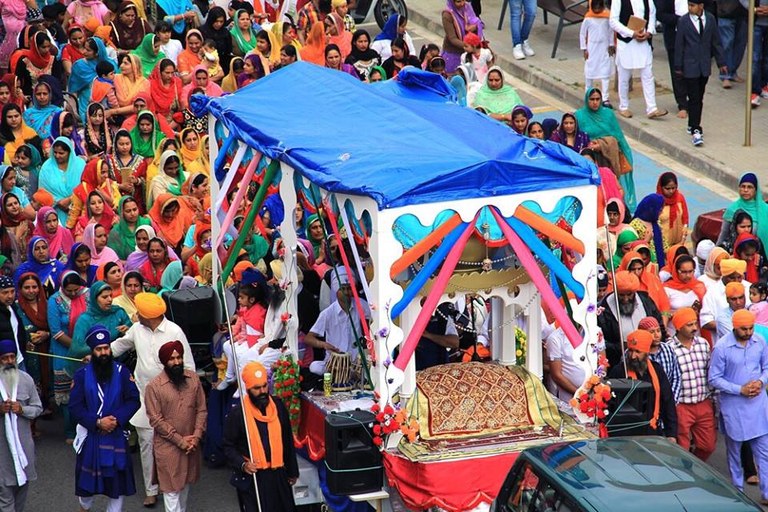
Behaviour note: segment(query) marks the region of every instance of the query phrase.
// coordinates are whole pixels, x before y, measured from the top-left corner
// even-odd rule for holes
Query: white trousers
[[[594,79],[585,78],[585,92],[594,87],[595,87],[595,83],[599,80],[601,83],[600,91],[601,90],[603,101],[609,100],[610,86],[610,78]]]
[[[154,471],[153,445],[154,433],[154,429],[150,428],[142,428],[136,427],[139,443],[142,472],[146,496],[157,496],[159,492],[158,485],[152,483]]]
[[[105,512],[121,512],[123,505],[123,496],[119,496],[119,497],[115,499],[109,498],[107,507]],[[94,499],[93,495],[90,497],[78,497],[80,506],[85,510],[90,511],[93,505]]]
[[[189,485],[186,485],[180,492],[163,493],[163,499],[165,508],[165,512],[186,512],[188,495],[189,489]]]
[[[646,107],[646,115],[657,109],[655,94],[655,82],[651,64],[639,70]],[[635,70],[623,68],[617,61],[618,80],[619,110],[627,110],[629,107],[629,82],[632,78],[632,72]]]

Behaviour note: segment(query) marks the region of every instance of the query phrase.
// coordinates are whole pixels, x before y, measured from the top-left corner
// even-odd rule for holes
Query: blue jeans
[[[536,14],[537,6],[536,0],[508,0],[510,9],[510,23],[512,36],[513,46],[519,45],[528,39],[534,23]],[[521,19],[524,15],[524,19],[521,23]]]
[[[752,57],[753,73],[751,87],[753,94],[760,94],[761,90],[768,82],[768,26],[760,25],[754,25],[754,44]]]
[[[740,66],[746,48],[747,40],[747,21],[746,17],[739,17],[735,18],[718,18],[718,25],[719,33],[725,57],[725,63],[728,69],[728,73],[719,75],[720,79],[732,79],[737,75],[737,71]]]

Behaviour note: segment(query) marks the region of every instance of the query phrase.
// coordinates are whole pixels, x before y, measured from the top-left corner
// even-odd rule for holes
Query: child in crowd
[[[434,57],[439,56],[440,52],[440,48],[436,44],[430,43],[422,46],[419,56],[419,61],[420,59],[422,69],[427,69],[430,62]]]
[[[91,91],[91,102],[101,104],[105,110],[116,109],[120,107],[117,97],[114,83],[115,71],[113,63],[105,61],[99,61],[96,66],[97,77],[94,79]]]
[[[511,115],[512,118],[510,126],[515,132],[526,137],[527,133],[528,124],[533,116],[532,112],[526,105],[518,105],[513,108]]]
[[[218,53],[215,42],[211,39],[206,39],[203,44],[202,49],[203,54],[202,63],[207,69],[212,81],[219,82],[224,75],[220,62]]]
[[[614,72],[615,36],[609,25],[609,11],[606,7],[605,0],[591,0],[590,5],[580,29],[580,47],[583,52],[584,60],[585,86],[587,91],[596,86],[594,81],[601,80],[600,89],[603,94],[603,105],[612,109],[608,96],[610,79]]]
[[[705,88],[711,72],[711,62],[713,55],[722,74],[727,73],[723,49],[721,45],[717,21],[712,14],[705,12],[703,0],[688,0],[688,15],[679,17],[675,47],[675,74],[683,77],[688,98],[688,131],[692,136],[692,145],[697,146],[703,145],[703,131],[701,125],[701,120]]]
[[[474,70],[478,81],[484,83],[488,70],[494,64],[494,55],[490,49],[483,46],[481,38],[475,33],[470,32],[465,35],[463,40],[465,53],[461,55],[460,59],[462,63],[470,63]]]
[[[768,303],[766,300],[768,297],[768,284],[761,282],[751,284],[749,293],[751,304],[748,309],[755,315],[757,324],[768,326]]]

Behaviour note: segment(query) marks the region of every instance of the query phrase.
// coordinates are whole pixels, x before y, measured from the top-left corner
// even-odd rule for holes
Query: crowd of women
[[[689,246],[689,213],[674,173],[660,175],[656,192],[638,200],[634,188],[632,152],[612,110],[605,105],[600,89],[587,90],[583,107],[558,119],[532,120],[533,114],[494,63],[494,55],[483,38],[483,24],[466,0],[448,0],[441,16],[446,35],[441,48],[430,43],[416,51],[404,17],[392,15],[376,38],[356,28],[345,0],[283,2],[291,8],[276,11],[258,2],[178,0],[74,0],[62,3],[4,0],[0,6],[4,35],[0,49],[0,272],[14,277],[25,330],[29,333],[30,351],[77,359],[84,356],[83,335],[93,324],[105,325],[116,339],[138,318],[134,298],[141,289],[161,293],[187,286],[212,284],[212,270],[207,116],[197,116],[191,105],[195,93],[215,97],[234,92],[298,60],[334,69],[370,83],[393,79],[408,65],[443,75],[455,89],[460,104],[481,111],[526,138],[551,140],[596,162],[602,181],[599,191],[599,262],[605,270],[641,270],[640,282],[667,318],[676,310],[701,301],[708,285],[718,279],[717,258],[727,254],[747,262],[746,278],[750,283],[764,282],[768,274],[764,248],[768,240],[768,209],[754,173],[742,177],[738,199],[726,211],[717,251],[704,244],[700,253]],[[275,230],[286,214],[274,194],[267,199],[251,238],[238,258],[233,280],[248,284],[239,298],[247,346],[253,333],[268,330],[269,294],[257,291],[263,279],[247,269],[253,266],[269,277],[279,272],[280,245]],[[336,293],[326,271],[338,263],[339,241],[328,236],[327,226],[306,201],[294,211],[303,273],[303,294],[299,297],[300,329],[306,333]],[[49,410],[58,407],[66,417],[74,363],[63,358],[27,357],[27,370],[36,378]],[[700,278],[680,269],[697,258]],[[66,439],[74,439],[74,425],[66,419]],[[236,206],[244,214],[248,201]]]

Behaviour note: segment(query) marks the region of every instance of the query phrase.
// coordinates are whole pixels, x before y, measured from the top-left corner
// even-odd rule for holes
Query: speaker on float
[[[213,336],[216,331],[216,320],[217,298],[212,287],[194,287],[163,294],[167,307],[166,318],[179,325],[187,337],[189,343],[210,343]]]
[[[330,414],[325,418],[325,437],[327,480],[328,489],[332,494],[343,495],[361,494],[381,490],[383,482],[383,469],[380,450],[373,444],[372,424],[375,418],[374,414],[369,411],[357,410]]]

